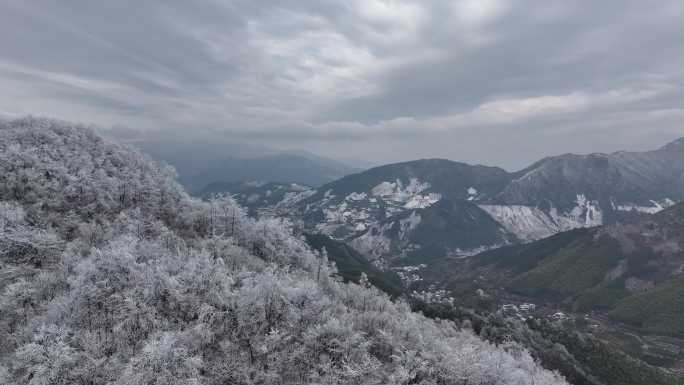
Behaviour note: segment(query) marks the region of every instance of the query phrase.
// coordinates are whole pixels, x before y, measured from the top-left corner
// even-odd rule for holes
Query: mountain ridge
[[[108,130],[98,130],[118,142],[129,144],[140,149],[157,161],[164,162],[174,167],[179,175],[179,180],[191,193],[198,193],[209,184],[217,182],[241,182],[257,180],[276,182],[299,183],[316,186],[335,180],[359,169],[341,161],[321,156],[305,150],[279,150],[259,144],[243,142],[217,132],[211,133],[205,130],[199,130],[191,135],[185,132],[172,131],[168,133],[164,131],[139,132],[123,128],[115,128]]]
[[[298,200],[278,205],[278,214],[290,217],[309,232],[320,232],[351,244],[368,256],[383,263],[403,253],[401,249],[407,247],[412,249],[410,254],[417,255],[422,244],[399,239],[400,232],[391,230],[401,220],[397,215],[421,217],[420,212],[442,200],[471,202],[497,222],[498,226],[489,226],[483,221],[471,224],[489,232],[488,240],[474,247],[466,242],[455,244],[445,235],[438,255],[424,255],[425,258],[458,254],[463,255],[508,244],[529,242],[571,229],[617,223],[638,215],[658,212],[684,198],[684,165],[684,137],[652,151],[600,153],[582,155],[570,154],[546,157],[519,171],[510,172],[498,167],[468,164],[440,158],[428,158],[379,166],[346,176],[313,189]]]

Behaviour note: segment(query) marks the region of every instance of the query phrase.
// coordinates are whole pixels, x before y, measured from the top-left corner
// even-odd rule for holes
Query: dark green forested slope
[[[527,296],[542,297],[559,300],[575,296],[599,285],[603,282],[608,271],[614,268],[623,257],[618,242],[608,238],[587,242],[587,238],[581,238],[560,249],[549,254],[535,266],[531,269],[515,277],[509,285],[510,290]]]
[[[656,378],[654,373],[662,375],[663,383],[675,383],[682,380],[672,378],[624,354],[643,359],[652,364],[677,370],[682,359],[681,339],[684,335],[684,274],[684,205],[679,204],[653,216],[639,217],[632,223],[569,231],[539,241],[492,250],[466,259],[441,261],[425,271],[424,277],[430,282],[443,280],[462,305],[495,311],[502,303],[521,301],[533,302],[548,309],[564,309],[578,314],[579,324],[568,329],[527,325],[543,334],[541,341],[559,343],[577,362],[576,366],[599,381],[586,383],[610,383],[633,384],[658,382],[639,375],[646,373]],[[583,377],[564,366],[571,361],[554,359],[547,346],[527,341],[526,346],[545,360],[549,360],[573,382]],[[588,311],[602,321],[598,329],[587,329],[580,324]],[[534,319],[543,321],[546,316],[538,315]],[[473,294],[481,288],[483,296]]]
[[[577,385],[684,385],[684,378],[669,374],[661,369],[649,365],[624,353],[591,335],[575,330],[567,325],[541,318],[532,318],[522,321],[515,317],[507,317],[501,312],[478,312],[447,304],[428,303],[413,301],[413,308],[431,317],[454,320],[473,330],[481,337],[500,345],[519,343],[546,367],[561,372],[570,383]]]
[[[446,261],[432,268],[433,279],[446,278],[451,289],[464,293],[480,288],[492,290],[506,289],[500,295],[511,294],[559,304],[577,311],[599,310],[608,312],[609,317],[634,325],[645,332],[684,337],[684,329],[678,326],[684,323],[684,303],[681,299],[684,259],[684,205],[679,204],[651,217],[638,219],[635,223],[576,230],[560,234],[532,243],[512,246],[486,252],[464,261]],[[439,271],[457,271],[451,276],[440,276]],[[481,277],[473,281],[472,277]]]
[[[658,285],[647,292],[627,297],[617,302],[609,314],[612,318],[631,324],[636,325],[646,332],[677,336],[684,336],[684,279],[679,279]]]
[[[327,236],[322,234],[305,234],[305,238],[308,244],[314,249],[322,252],[324,248],[328,258],[331,262],[334,262],[338,272],[345,281],[359,282],[363,274],[365,273],[370,283],[394,297],[401,295],[403,291],[402,283],[397,275],[390,271],[381,271],[370,263],[367,259],[345,243],[334,240]]]

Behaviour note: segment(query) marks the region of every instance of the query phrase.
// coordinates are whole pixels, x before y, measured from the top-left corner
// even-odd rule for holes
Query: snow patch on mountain
[[[476,255],[482,253],[486,251],[495,249],[503,247],[509,244],[507,243],[498,243],[500,244],[488,245],[483,245],[478,247],[466,249],[457,248],[449,252],[448,257],[453,258],[464,258]]]
[[[347,203],[344,202],[337,206],[331,206],[323,210],[325,217],[326,222],[332,222],[347,223],[351,222],[364,221],[368,219],[369,215],[366,210],[361,208],[349,207]]]
[[[642,206],[631,204],[625,204],[615,205],[613,202],[613,207],[618,211],[623,211],[627,212],[634,211],[650,214],[654,214],[674,205],[676,203],[668,198],[661,201],[650,200],[653,206]]]
[[[407,209],[426,208],[432,205],[441,199],[440,194],[434,194],[432,193],[427,195],[416,195],[412,197],[405,203],[403,207]]]
[[[387,202],[392,202],[396,204],[403,204],[403,208],[408,209],[425,208],[430,206],[441,199],[441,195],[436,193],[420,194],[430,188],[430,184],[426,182],[421,182],[416,178],[410,178],[408,185],[404,186],[401,180],[397,179],[393,182],[384,181],[377,185],[371,189],[371,194]],[[393,214],[400,210],[395,210],[391,213]]]
[[[290,186],[291,189],[297,191],[303,192],[304,191],[309,190],[313,191],[310,187],[296,183],[291,183]]]
[[[332,204],[321,208],[323,217],[315,226],[316,231],[329,236],[335,239],[344,239],[355,234],[365,231],[375,220],[372,211],[377,207],[369,207],[362,205],[353,205],[345,201],[338,204]]]
[[[476,188],[472,187],[471,187],[467,189],[468,198],[467,199],[468,201],[472,201],[476,199],[477,199],[478,191]]]
[[[360,201],[368,199],[367,198],[367,194],[365,193],[361,193],[353,192],[351,193],[345,197],[345,200],[352,201]]]
[[[372,188],[371,191],[372,195],[377,196],[387,197],[392,196],[395,192],[397,185],[398,184],[384,181]],[[397,181],[398,183],[402,183],[398,180]]]
[[[317,231],[339,240],[346,240],[373,229],[378,230],[378,224],[393,216],[402,214],[411,210],[422,209],[432,206],[443,197],[439,194],[430,192],[431,185],[416,178],[410,178],[408,182],[397,179],[393,181],[383,181],[366,191],[345,193],[346,195],[336,195],[334,189],[319,190],[323,195],[318,201],[308,203],[303,207],[301,214],[314,218],[314,222],[307,224]]]
[[[327,235],[337,239],[345,239],[350,236],[357,234],[364,231],[378,220],[378,214],[381,210],[380,205],[375,199],[369,199],[368,194],[353,192],[341,199],[328,190],[321,201],[315,204],[308,204],[303,212],[312,212],[319,209],[323,216],[315,226],[316,231]]]

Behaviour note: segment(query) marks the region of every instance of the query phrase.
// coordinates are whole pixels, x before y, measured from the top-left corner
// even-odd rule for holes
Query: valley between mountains
[[[26,118],[0,123],[0,348],[0,383],[192,383],[479,384],[682,385],[684,294],[684,203],[680,203],[682,141],[649,153],[551,157],[520,173],[442,160],[422,160],[378,167],[313,188],[292,182],[233,182],[212,184],[204,190],[204,200],[191,197],[175,179],[175,171],[126,146],[104,139],[86,127],[48,119]]]
[[[496,167],[477,166],[441,159],[426,159],[387,165],[350,175],[315,188],[289,183],[267,183],[256,181],[209,184],[200,194],[205,197],[222,192],[229,192],[254,213],[287,216],[305,231],[324,234],[348,244],[380,265],[387,266],[408,261],[421,262],[443,257],[463,257],[508,245],[531,242],[565,231],[621,222],[647,214],[654,214],[684,199],[684,138],[650,152],[617,152],[612,154],[564,155],[542,159],[526,169],[512,173]]]
[[[684,199],[684,138],[652,151],[580,155],[568,154],[545,158],[518,172],[439,159],[425,159],[376,167],[314,188],[288,182],[251,182],[213,183],[200,193],[206,198],[217,193],[230,193],[254,215],[286,217],[318,248],[327,250],[342,266],[354,266],[346,278],[357,281],[363,271],[375,285],[391,293],[408,292],[425,303],[454,305],[486,312],[503,312],[506,316],[523,320],[540,318],[567,324],[633,357],[674,372],[684,371],[684,206],[678,203]]]

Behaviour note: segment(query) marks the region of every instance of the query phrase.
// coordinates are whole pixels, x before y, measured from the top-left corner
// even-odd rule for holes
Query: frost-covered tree
[[[564,384],[557,374],[544,370],[519,346],[494,346],[451,322],[431,320],[411,310],[405,302],[394,302],[372,286],[341,283],[325,256],[311,250],[304,241],[292,235],[291,224],[278,219],[252,220],[227,196],[204,202],[190,198],[175,181],[172,170],[158,166],[135,151],[100,138],[89,129],[47,119],[28,118],[0,124],[0,382],[15,384],[517,384]]]

